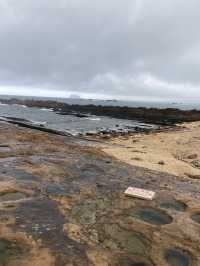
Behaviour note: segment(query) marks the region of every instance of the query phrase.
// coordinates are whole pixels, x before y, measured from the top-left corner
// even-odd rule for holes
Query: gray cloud
[[[200,23],[200,2],[196,0],[185,1],[179,0],[125,0],[121,1],[111,0],[92,1],[88,0],[19,0],[0,0],[0,91],[3,93],[12,91],[30,94],[37,94],[39,89],[43,91],[52,89],[51,93],[72,92],[118,98],[143,97],[168,99],[192,99],[200,96],[200,37],[198,27]]]

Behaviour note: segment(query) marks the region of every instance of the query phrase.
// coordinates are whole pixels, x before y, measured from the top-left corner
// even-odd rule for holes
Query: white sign
[[[156,193],[152,191],[147,190],[134,187],[128,187],[125,192],[126,195],[129,196],[139,198],[141,199],[152,200],[154,199]]]

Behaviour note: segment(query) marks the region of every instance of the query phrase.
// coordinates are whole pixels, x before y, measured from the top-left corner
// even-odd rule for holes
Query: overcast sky
[[[0,0],[0,94],[21,94],[28,95],[61,96],[65,97],[74,94],[86,97],[96,97],[124,99],[175,100],[181,101],[200,100],[200,0],[194,0],[55,0]]]

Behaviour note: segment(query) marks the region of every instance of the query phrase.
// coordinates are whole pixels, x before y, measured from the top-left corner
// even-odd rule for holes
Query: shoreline
[[[74,136],[66,132],[50,129],[43,126],[34,124],[27,120],[12,117],[8,118],[2,118],[1,120],[21,127],[40,131],[55,135],[70,137],[75,140],[80,140],[93,143],[92,146],[96,146],[108,154],[128,164],[146,168],[152,170],[164,172],[178,176],[194,178],[195,179],[200,179],[200,162],[198,162],[198,156],[200,159],[200,153],[194,153],[195,147],[198,147],[198,135],[200,135],[200,122],[190,122],[178,124],[174,124],[173,126],[162,126],[155,128],[135,128],[135,131],[125,132],[108,132],[110,131],[84,134],[86,135]]]
[[[10,99],[0,99],[0,104],[15,104],[30,107],[45,108],[55,112],[60,115],[75,115],[78,117],[83,117],[88,115],[88,114],[92,115],[103,116],[122,119],[135,120],[146,123],[158,125],[172,126],[178,123],[200,121],[200,111],[196,110],[183,110],[172,108],[166,108],[162,109],[158,108],[134,107],[130,107],[126,106],[122,107],[118,106],[103,106],[101,105],[97,106],[92,104],[88,105],[70,104],[55,101],[47,100],[49,101],[41,100],[23,100],[15,98]]]

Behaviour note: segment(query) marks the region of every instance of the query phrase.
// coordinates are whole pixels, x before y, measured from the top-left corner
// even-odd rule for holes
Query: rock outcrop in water
[[[69,114],[77,115],[81,115],[88,114],[102,116],[107,116],[115,118],[135,120],[142,121],[148,123],[170,125],[177,123],[198,121],[200,120],[200,111],[195,110],[185,111],[177,109],[169,108],[165,109],[149,108],[140,107],[142,108],[125,107],[115,106],[107,106],[85,105],[80,105],[74,104],[72,105],[55,101],[28,100],[12,99],[7,100],[5,99],[1,99],[0,102],[7,104],[16,104],[25,105],[29,107],[49,108],[62,115],[71,115]]]

